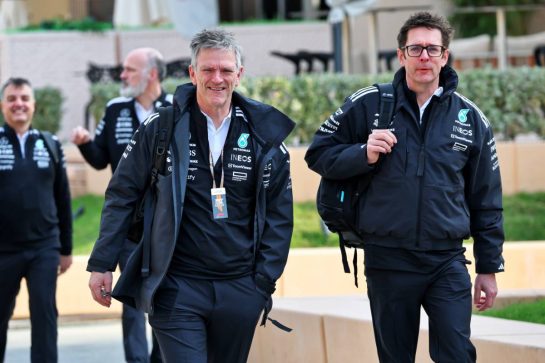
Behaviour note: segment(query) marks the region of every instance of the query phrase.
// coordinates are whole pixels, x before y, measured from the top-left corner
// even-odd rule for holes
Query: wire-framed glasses
[[[429,55],[427,56],[434,57],[438,57],[442,56],[444,51],[446,48],[440,45],[430,45],[426,46],[418,45],[408,45],[400,49],[407,51],[408,56],[413,57],[419,57],[425,49]]]

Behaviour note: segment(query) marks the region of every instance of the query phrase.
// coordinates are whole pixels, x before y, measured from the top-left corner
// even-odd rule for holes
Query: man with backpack
[[[9,78],[2,88],[1,107],[5,123],[0,128],[0,312],[0,361],[4,362],[8,325],[13,312],[21,281],[25,277],[28,291],[31,328],[31,362],[55,363],[58,359],[57,348],[57,326],[56,289],[57,276],[67,271],[72,263],[72,218],[70,192],[62,148],[56,137],[31,127],[35,109],[34,93],[29,81],[23,78]]]
[[[234,91],[243,75],[242,51],[232,34],[220,29],[200,31],[190,42],[192,57],[189,73],[192,83],[179,86],[175,93],[169,128],[163,126],[165,113],[154,114],[137,130],[126,149],[107,190],[99,237],[91,254],[87,268],[91,273],[89,284],[93,298],[103,306],[110,306],[112,297],[131,303],[150,314],[150,323],[159,342],[164,361],[171,363],[246,362],[257,322],[263,310],[263,325],[272,306],[272,293],[287,261],[293,226],[293,213],[289,154],[283,142],[294,127],[293,121],[271,106],[246,98]],[[112,274],[125,236],[143,197],[144,230],[142,241],[129,260],[127,268],[112,292]],[[156,165],[165,153],[164,165]]]
[[[124,61],[121,76],[122,86],[120,91],[121,96],[108,101],[103,118],[96,127],[94,141],[90,136],[89,131],[80,126],[75,128],[72,133],[72,142],[77,145],[85,160],[96,169],[104,169],[109,164],[113,174],[133,134],[143,121],[160,107],[172,105],[172,95],[165,93],[161,86],[161,82],[166,75],[166,66],[162,55],[156,50],[152,48],[137,48],[128,53]],[[152,352],[148,358],[145,314],[124,303],[122,313],[123,343],[126,361],[130,363],[145,362],[157,363],[162,361],[155,337],[153,337]],[[123,271],[130,255],[134,250],[138,241],[127,238],[119,257],[119,268]]]
[[[473,302],[479,311],[492,307],[497,293],[495,274],[504,270],[502,251],[503,239],[502,196],[500,174],[495,142],[489,121],[473,102],[456,92],[458,80],[456,72],[447,65],[452,29],[445,19],[423,11],[410,17],[399,31],[397,56],[402,67],[394,76],[393,84],[396,102],[394,114],[387,129],[377,129],[379,94],[376,87],[367,87],[356,92],[321,126],[306,154],[306,160],[310,168],[326,178],[339,180],[357,176],[371,179],[356,205],[358,211],[357,230],[364,243],[365,273],[378,354],[380,362],[414,362],[419,331],[420,311],[422,306],[429,317],[430,357],[437,362],[476,362],[476,351],[470,340],[471,302],[471,283],[462,241],[472,236],[477,276],[475,281]]]

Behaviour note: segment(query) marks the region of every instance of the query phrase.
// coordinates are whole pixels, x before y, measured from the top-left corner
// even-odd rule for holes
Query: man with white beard
[[[139,126],[147,117],[156,112],[158,107],[167,106],[172,103],[172,95],[164,92],[161,87],[161,83],[166,73],[166,66],[162,56],[158,51],[152,48],[139,48],[129,52],[124,61],[121,76],[122,85],[120,91],[121,96],[108,101],[103,118],[96,127],[94,140],[91,140],[89,131],[79,125],[73,130],[71,139],[73,143],[77,145],[85,160],[96,169],[104,169],[109,163],[113,174],[123,153],[133,134]],[[154,338],[152,355],[148,358],[144,313],[127,305],[123,305],[122,321],[125,358],[127,362],[161,362],[159,348]],[[136,246],[136,242],[126,239],[124,247],[119,259],[119,266],[122,272],[127,262],[128,258]]]

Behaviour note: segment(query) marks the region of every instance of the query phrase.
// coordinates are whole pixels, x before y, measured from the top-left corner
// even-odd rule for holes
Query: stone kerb
[[[339,363],[378,362],[368,299],[361,295],[357,296],[297,298],[286,298],[278,300],[271,315],[295,330],[288,334],[275,328],[257,328],[249,359],[250,363],[301,362],[320,362]],[[477,351],[478,362],[482,363],[513,362],[536,363],[545,361],[545,325],[528,323],[480,316],[473,316],[471,325],[472,339]],[[427,315],[421,311],[420,330],[415,362],[432,362],[429,356],[429,336]]]
[[[360,288],[355,288],[353,275],[344,273],[338,248],[303,248],[291,250],[284,273],[277,283],[277,290],[274,297],[302,297],[364,295],[366,291],[365,282],[362,269],[362,253],[359,254],[359,276]],[[545,294],[545,262],[545,241],[540,242],[507,242],[504,246],[504,255],[506,262],[506,272],[496,275],[500,292],[499,299],[506,293],[506,298],[521,300],[525,293],[529,297]],[[57,302],[60,315],[72,315],[115,314],[120,311],[120,305],[115,301],[110,309],[106,309],[95,303],[92,299],[87,285],[89,273],[85,271],[88,256],[75,256],[73,266],[64,274],[59,277],[58,281]],[[26,290],[26,284],[22,284],[14,314],[14,318],[28,318],[28,296]],[[466,257],[472,261],[472,245],[467,245]],[[474,280],[474,265],[469,265],[470,272]],[[512,294],[513,291],[524,292],[521,294]],[[351,250],[347,251],[351,257]]]

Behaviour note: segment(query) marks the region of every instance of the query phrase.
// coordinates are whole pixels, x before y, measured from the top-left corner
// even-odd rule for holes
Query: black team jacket
[[[244,97],[235,92],[233,96],[233,103],[243,111],[249,123],[253,137],[256,141],[256,202],[254,220],[254,250],[255,258],[254,275],[257,287],[271,295],[274,290],[276,281],[281,275],[287,261],[293,226],[293,212],[289,157],[283,141],[294,127],[294,123],[284,114],[272,107]],[[189,164],[189,127],[190,117],[188,109],[196,96],[196,88],[189,83],[178,87],[175,94],[175,125],[169,150],[171,159],[171,171],[159,176],[157,187],[157,202],[151,235],[151,274],[145,278],[141,278],[139,268],[142,244],[138,246],[124,273],[114,290],[114,296],[149,313],[153,313],[153,296],[167,271],[178,239],[184,206],[185,190]],[[101,272],[114,270],[137,203],[149,183],[154,154],[153,145],[158,122],[156,113],[142,124],[129,144],[107,189],[99,236],[89,260],[87,270]]]
[[[396,135],[397,141],[390,154],[384,155],[378,169],[367,164],[366,137],[375,128],[378,117],[378,89],[373,86],[361,89],[350,96],[344,104],[321,125],[304,157],[310,168],[322,176],[333,179],[343,179],[371,172],[375,174],[364,196],[359,203],[359,226],[366,244],[420,251],[436,251],[461,248],[463,240],[472,236],[477,273],[496,273],[504,270],[502,247],[504,241],[501,180],[495,141],[490,122],[475,104],[456,91],[458,76],[452,68],[444,66],[440,74],[440,84],[443,88],[442,96],[433,96],[424,114],[422,127],[419,121],[419,110],[406,85],[404,67],[394,75],[393,85],[397,96],[394,116],[389,128]]]

